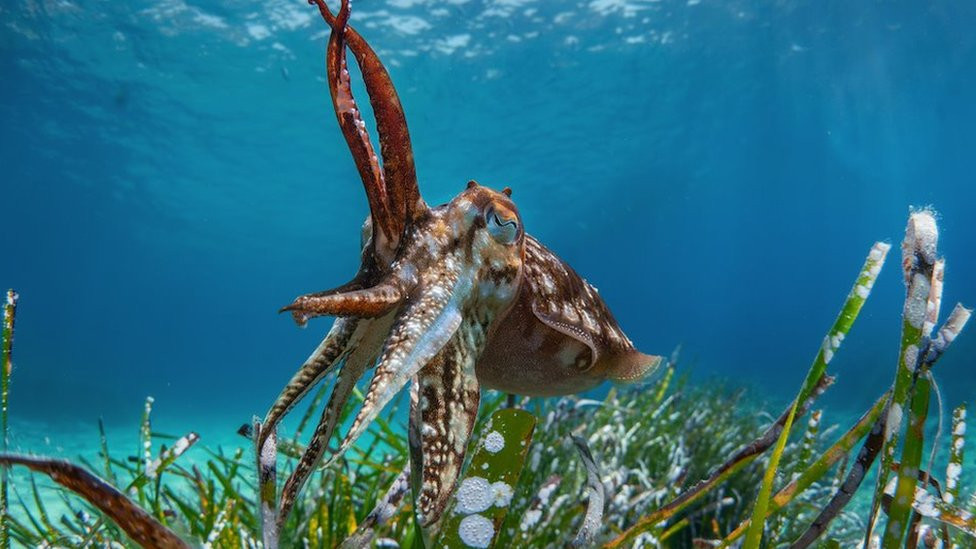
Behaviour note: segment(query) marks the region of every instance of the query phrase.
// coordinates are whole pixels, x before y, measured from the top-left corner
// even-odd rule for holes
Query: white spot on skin
[[[456,495],[457,503],[455,511],[461,514],[468,514],[481,512],[489,508],[494,502],[495,498],[491,483],[486,478],[474,476],[464,479],[458,489]]]
[[[484,438],[484,447],[487,452],[494,454],[502,450],[505,445],[504,437],[497,431],[492,431]]]
[[[490,520],[480,515],[474,514],[465,517],[461,520],[458,531],[460,539],[467,547],[484,548],[488,548],[494,536],[494,525]]]

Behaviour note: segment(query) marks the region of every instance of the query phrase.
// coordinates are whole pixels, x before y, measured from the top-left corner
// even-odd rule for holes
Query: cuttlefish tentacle
[[[461,471],[467,447],[477,416],[480,399],[480,387],[474,372],[476,359],[484,342],[484,328],[479,324],[466,321],[443,350],[425,367],[418,373],[419,393],[421,462],[420,485],[416,503],[422,525],[426,526],[436,521],[443,512]]]
[[[293,376],[279,395],[265,417],[259,436],[258,447],[262,447],[266,439],[285,415],[326,375],[346,357],[351,349],[357,348],[358,340],[354,336],[361,321],[354,318],[339,318],[334,323],[328,334]],[[360,330],[359,337],[364,330]]]
[[[357,32],[347,25],[349,13],[348,0],[343,0],[337,17],[333,15],[323,0],[309,0],[317,6],[323,18],[333,29],[327,52],[327,73],[334,107],[341,127],[365,185],[375,225],[382,233],[375,236],[375,245],[382,261],[389,262],[405,231],[428,208],[419,193],[410,137],[403,108],[387,70],[373,50]],[[352,51],[361,71],[374,114],[383,162],[380,166],[352,94],[344,49],[347,45]]]
[[[336,379],[335,385],[314,432],[296,467],[287,480],[283,488],[280,501],[278,519],[279,525],[284,522],[296,499],[297,495],[320,460],[335,432],[341,413],[358,381],[362,376],[375,362],[380,352],[384,338],[389,331],[394,315],[390,315],[370,322],[370,332],[365,335],[360,344],[347,358]]]
[[[332,32],[328,43],[326,63],[330,92],[338,123],[352,155],[364,186],[373,220],[374,236],[378,242],[392,242],[399,237],[401,228],[396,226],[393,213],[389,209],[389,199],[386,192],[385,176],[373,147],[360,111],[352,94],[350,78],[346,64],[344,30],[349,13],[348,6],[344,3],[334,24],[336,31]]]

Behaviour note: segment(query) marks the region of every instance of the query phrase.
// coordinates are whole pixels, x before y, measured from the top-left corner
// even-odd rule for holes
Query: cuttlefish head
[[[403,294],[411,294],[415,288],[438,286],[441,280],[451,280],[457,306],[476,305],[494,318],[513,302],[521,279],[525,250],[525,235],[519,211],[510,197],[511,189],[497,191],[470,181],[467,188],[446,204],[429,209],[406,233],[403,244],[391,269],[391,274],[405,290]],[[364,228],[364,243],[372,236],[368,221]]]
[[[482,302],[505,306],[514,298],[521,273],[524,258],[525,234],[519,212],[511,198],[511,190],[506,188],[499,192],[471,181],[466,189],[445,206],[444,219],[451,246],[457,247],[458,256],[472,272],[472,278],[477,281],[477,299]]]

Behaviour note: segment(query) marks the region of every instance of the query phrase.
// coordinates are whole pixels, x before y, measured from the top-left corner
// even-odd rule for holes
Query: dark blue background
[[[946,309],[959,300],[976,305],[974,151],[976,120],[976,4],[965,2],[758,2],[597,0],[592,2],[361,0],[352,19],[388,62],[410,120],[422,191],[430,203],[446,202],[471,178],[493,187],[511,186],[528,228],[597,286],[631,337],[646,352],[665,354],[680,342],[701,380],[712,373],[764,389],[771,402],[785,402],[798,386],[873,240],[888,239],[896,248],[863,314],[832,366],[841,375],[827,402],[845,412],[857,411],[885,389],[895,366],[902,294],[897,248],[910,206],[933,205],[942,213],[942,249],[947,258]],[[324,319],[301,331],[275,310],[296,295],[338,285],[356,272],[359,225],[367,212],[364,195],[335,122],[323,77],[324,25],[304,2],[37,2],[6,0],[0,11],[0,284],[20,290],[13,418],[51,422],[104,415],[110,422],[136,418],[144,395],[155,394],[160,414],[198,424],[233,425],[265,410],[291,373],[328,328]],[[937,368],[951,402],[973,398],[976,334],[965,334]]]

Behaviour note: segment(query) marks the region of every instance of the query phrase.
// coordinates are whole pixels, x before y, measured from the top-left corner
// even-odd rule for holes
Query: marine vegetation
[[[17,294],[10,290],[4,314],[0,483],[0,547],[24,546],[265,547],[402,546],[664,547],[863,546],[899,547],[971,545],[976,541],[976,501],[961,495],[966,406],[954,410],[945,475],[933,471],[942,429],[926,445],[932,396],[939,393],[931,370],[968,321],[971,312],[958,304],[939,328],[945,261],[937,255],[938,230],[932,210],[912,211],[902,246],[902,266],[907,290],[894,383],[836,440],[813,405],[834,380],[826,371],[868,298],[891,246],[880,241],[873,246],[794,399],[778,417],[765,420],[739,392],[715,384],[693,387],[679,371],[677,352],[670,361],[636,351],[595,289],[527,232],[508,188],[497,192],[473,182],[448,204],[430,208],[420,195],[404,113],[388,73],[366,41],[348,25],[349,1],[334,16],[322,0],[312,0],[332,30],[325,58],[334,110],[366,190],[371,214],[363,226],[361,265],[353,280],[335,289],[301,296],[285,308],[301,326],[317,315],[338,317],[323,341],[293,376],[265,416],[240,428],[250,449],[212,450],[204,467],[179,460],[200,439],[194,432],[175,438],[151,430],[152,398],[147,399],[136,457],[113,454],[102,431],[100,462],[83,464],[6,452],[6,417]],[[11,512],[6,467],[21,466],[45,475],[64,488],[54,491],[72,512],[53,519],[36,481],[13,490],[20,507]],[[381,154],[375,153],[351,90],[347,48],[360,67],[376,120]],[[315,389],[312,403],[292,437],[281,436],[282,418]],[[553,401],[534,398],[576,394],[608,380],[631,383],[614,387],[601,401],[568,395]],[[864,510],[851,503],[875,463],[878,477]],[[301,437],[331,387],[332,391],[307,443]],[[372,367],[372,378],[363,394],[358,383]],[[405,427],[397,411],[406,407]]]

